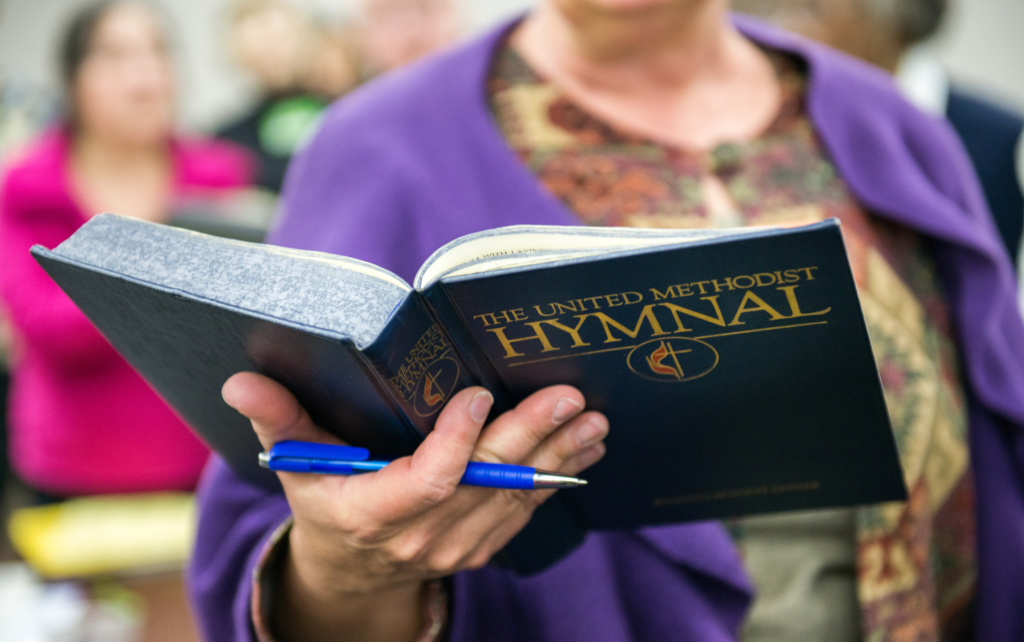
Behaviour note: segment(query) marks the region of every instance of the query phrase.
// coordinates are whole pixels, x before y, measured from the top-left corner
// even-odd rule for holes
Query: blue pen
[[[284,441],[276,444],[268,452],[260,453],[259,462],[262,467],[277,471],[337,475],[350,475],[377,471],[388,465],[390,461],[372,461],[368,450],[363,448],[295,441]],[[460,483],[466,485],[510,489],[550,489],[575,487],[586,485],[586,481],[578,478],[518,465],[469,462]]]

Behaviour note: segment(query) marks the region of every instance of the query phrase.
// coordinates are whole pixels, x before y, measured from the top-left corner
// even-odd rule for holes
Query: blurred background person
[[[392,70],[452,43],[458,37],[460,30],[459,14],[451,0],[364,0],[361,9],[359,33],[366,74],[372,76]]]
[[[6,73],[0,73],[0,177],[5,165],[17,158],[22,148],[33,140],[40,130],[55,122],[59,109],[59,100],[55,92],[39,83],[11,77]],[[13,358],[13,333],[0,301],[0,504],[6,496],[9,469],[8,458],[7,400],[10,381],[9,369]],[[0,2],[0,17],[4,8],[3,2]]]
[[[340,28],[325,24],[314,24],[311,28],[312,43],[302,77],[302,85],[307,92],[329,101],[340,97],[359,84],[359,55],[355,48],[351,34]]]
[[[816,39],[876,65],[893,74],[907,98],[924,111],[948,118],[963,142],[982,183],[986,198],[1003,242],[1015,265],[1019,267],[1022,235],[1024,231],[1024,194],[1021,189],[1024,178],[1024,117],[953,83],[941,63],[925,45],[938,31],[949,8],[949,0],[734,0],[733,9],[766,18],[785,28]]]
[[[59,94],[41,83],[25,79],[0,76],[0,168],[8,162],[44,128],[50,125],[59,118],[60,106]]]
[[[313,25],[307,16],[291,5],[279,0],[240,0],[230,11],[227,40],[232,59],[256,82],[259,98],[255,105],[234,121],[219,130],[216,136],[249,148],[259,159],[259,167],[256,184],[276,194],[280,190],[288,163],[292,155],[314,131],[322,112],[329,103],[352,88],[358,80],[353,54],[341,33],[327,27]]]
[[[8,167],[0,188],[0,294],[8,312],[19,357],[13,365],[9,410],[12,467],[35,491],[39,500],[86,494],[193,488],[207,457],[207,449],[112,348],[28,254],[33,243],[54,248],[97,212],[109,211],[157,222],[165,221],[175,199],[199,193],[217,194],[246,184],[250,170],[246,154],[227,145],[175,137],[175,77],[164,26],[159,15],[145,5],[132,2],[108,1],[87,5],[71,19],[60,48],[59,61],[69,106],[63,122],[30,145]]]

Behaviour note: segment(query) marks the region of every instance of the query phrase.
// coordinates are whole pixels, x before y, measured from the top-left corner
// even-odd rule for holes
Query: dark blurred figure
[[[293,7],[279,0],[242,0],[234,6],[229,20],[228,39],[232,56],[238,65],[254,78],[261,95],[256,105],[241,117],[220,130],[217,137],[248,147],[258,157],[260,165],[256,184],[275,193],[280,191],[289,160],[313,132],[326,105],[353,87],[358,79],[353,55],[343,35],[327,28],[315,26]]]
[[[363,0],[360,23],[360,39],[366,74],[372,76],[389,71],[418,59],[453,42],[459,34],[459,16],[451,0]]]
[[[164,26],[152,9],[134,2],[110,1],[88,5],[71,20],[59,54],[69,107],[64,123],[35,140],[8,168],[0,189],[0,295],[8,313],[18,358],[13,362],[9,413],[11,460],[16,472],[43,497],[193,488],[209,453],[204,445],[96,331],[88,320],[28,255],[32,244],[56,247],[97,212],[109,211],[157,222],[165,221],[177,198],[227,193],[248,182],[249,160],[244,151],[225,144],[183,139],[174,135],[175,78]]]
[[[960,136],[979,176],[991,211],[1006,249],[1017,267],[1024,231],[1024,195],[1021,184],[1021,169],[1024,165],[1022,137],[1024,117],[953,84],[939,62],[918,45],[932,37],[940,27],[948,7],[948,0],[734,0],[733,9],[767,18],[786,28],[819,40],[894,73],[906,96],[919,107],[934,114],[947,117]]]

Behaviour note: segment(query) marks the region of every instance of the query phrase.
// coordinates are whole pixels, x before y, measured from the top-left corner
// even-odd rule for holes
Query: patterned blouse
[[[841,220],[910,494],[909,502],[875,505],[848,512],[849,580],[859,603],[860,638],[872,642],[887,640],[935,641],[954,638],[967,628],[976,575],[973,484],[969,461],[966,407],[954,330],[926,238],[863,210],[838,173],[805,110],[806,69],[801,59],[773,51],[764,51],[775,67],[785,99],[773,123],[755,140],[719,146],[710,151],[681,149],[621,130],[591,115],[537,73],[506,43],[497,53],[487,83],[492,115],[510,146],[550,192],[585,224],[667,228],[691,228],[811,222],[834,216]],[[765,518],[730,522],[730,531],[745,556],[752,525]],[[709,183],[725,187],[731,207],[707,207]],[[748,557],[748,567],[761,596],[765,581]]]

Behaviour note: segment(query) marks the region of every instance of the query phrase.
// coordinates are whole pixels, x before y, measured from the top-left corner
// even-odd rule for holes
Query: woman
[[[583,545],[540,575],[524,578],[484,563],[527,523],[539,497],[483,492],[454,486],[469,458],[543,465],[574,474],[600,459],[608,426],[572,388],[546,388],[483,428],[490,395],[474,388],[453,397],[419,451],[378,475],[344,479],[280,474],[284,494],[265,494],[243,484],[215,459],[202,486],[203,511],[191,582],[208,639],[347,640],[433,640],[447,627],[450,640],[848,640],[1024,639],[1018,605],[1024,601],[1024,328],[1014,302],[1013,277],[964,156],[949,129],[911,109],[879,73],[828,50],[756,23],[730,20],[723,0],[544,0],[526,20],[359,91],[330,112],[317,138],[295,162],[275,242],[375,261],[408,278],[432,249],[464,233],[516,223],[694,226],[805,222],[832,215],[841,218],[895,426],[912,501],[901,504],[741,520],[728,530],[710,523],[592,534]],[[246,373],[227,380],[224,399],[250,419],[265,447],[281,439],[325,439],[290,395],[268,379]]]
[[[279,0],[242,0],[233,7],[228,28],[228,43],[232,56],[240,67],[254,79],[260,93],[259,102],[244,114],[219,130],[217,138],[246,147],[258,161],[256,184],[276,194],[280,191],[287,166],[293,154],[309,136],[327,103],[318,96],[308,96],[301,86],[303,73],[314,48],[309,21],[294,7]]]
[[[232,189],[247,183],[247,158],[225,145],[177,139],[174,135],[174,77],[165,34],[155,13],[139,4],[108,1],[83,10],[72,22],[62,45],[60,60],[70,106],[65,123],[42,137],[8,169],[0,191],[0,291],[15,331],[21,354],[14,366],[10,405],[11,456],[15,471],[44,497],[104,493],[193,488],[209,451],[116,353],[27,253],[34,243],[54,248],[97,212],[110,211],[154,221],[164,221],[174,199],[187,194]]]

